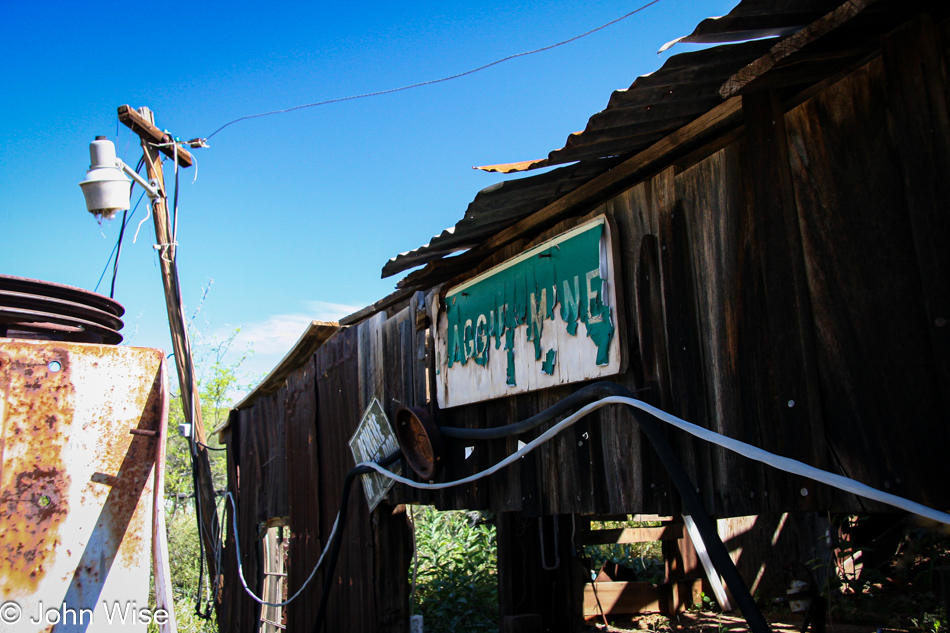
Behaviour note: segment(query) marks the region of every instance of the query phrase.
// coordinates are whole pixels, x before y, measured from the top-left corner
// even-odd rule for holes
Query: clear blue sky
[[[380,279],[380,269],[390,256],[416,247],[460,219],[477,192],[505,177],[472,170],[472,166],[544,157],[606,105],[612,90],[628,87],[637,76],[657,69],[669,56],[695,47],[680,45],[659,56],[656,52],[663,43],[690,32],[703,17],[726,14],[737,0],[664,0],[636,15],[585,38],[550,51],[516,59],[467,77],[403,92],[244,121],[227,128],[196,153],[197,167],[180,172],[179,266],[183,296],[190,316],[210,280],[214,280],[196,324],[208,341],[239,325],[243,330],[238,346],[252,345],[256,353],[248,368],[257,375],[267,372],[287,352],[310,319],[337,319],[392,292],[395,279]],[[115,141],[119,156],[133,166],[142,154],[136,139],[116,120],[117,106],[152,107],[158,126],[183,139],[207,135],[237,117],[313,102],[386,89],[456,74],[507,56],[563,41],[624,15],[646,2],[424,2],[165,2],[149,6],[114,2],[0,2],[0,47],[5,61],[0,83],[0,272],[94,289],[118,236],[119,219],[99,225],[85,210],[79,184],[89,164],[88,145],[98,134]],[[171,349],[153,229],[149,219],[134,245],[126,234],[114,297],[126,307],[124,335],[127,344]],[[145,214],[144,201],[130,226],[131,233]],[[111,267],[98,291],[108,295]],[[169,191],[173,183],[169,162],[165,168]]]

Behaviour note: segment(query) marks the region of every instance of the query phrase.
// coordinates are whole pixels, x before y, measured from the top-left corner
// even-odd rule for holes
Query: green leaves
[[[419,565],[414,603],[416,611],[424,616],[426,630],[466,632],[497,631],[497,611],[498,607],[495,530],[494,525],[473,521],[465,512],[438,512],[434,508],[415,506],[414,517]]]

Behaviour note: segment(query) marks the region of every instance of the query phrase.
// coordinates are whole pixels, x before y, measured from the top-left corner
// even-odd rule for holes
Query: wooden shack
[[[219,616],[222,631],[253,631],[271,617],[291,631],[311,630],[323,585],[333,584],[327,621],[333,631],[408,631],[408,570],[411,545],[402,503],[426,503],[442,509],[491,510],[497,522],[501,625],[518,615],[540,614],[543,631],[578,629],[585,601],[575,562],[577,535],[594,515],[682,515],[681,501],[627,408],[612,405],[596,411],[513,466],[475,483],[435,493],[397,485],[372,513],[363,498],[351,500],[339,565],[329,579],[322,572],[282,614],[263,612],[240,585],[232,522],[236,521],[243,575],[258,595],[271,585],[273,529],[287,529],[287,585],[270,591],[290,597],[303,585],[331,533],[345,473],[354,466],[348,442],[373,397],[391,417],[398,405],[424,406],[440,427],[491,428],[531,417],[597,378],[621,383],[647,402],[702,427],[938,509],[950,510],[950,254],[950,121],[946,70],[950,48],[949,4],[910,0],[744,0],[726,17],[702,22],[686,41],[724,42],[716,47],[672,56],[660,70],[613,94],[606,108],[546,159],[494,167],[509,172],[563,165],[535,176],[510,180],[479,193],[455,228],[386,264],[384,276],[418,267],[399,282],[397,292],[336,324],[314,324],[282,366],[234,410],[223,431],[237,515],[229,506]],[[449,300],[527,254],[540,258],[592,220],[610,234],[611,278],[598,281],[620,362],[604,376],[552,371],[571,364],[571,347],[551,358],[541,331],[531,339],[532,318],[510,324],[527,359],[509,392],[445,402],[448,363],[483,360],[484,369],[507,352],[477,322],[461,324],[461,340],[453,343]],[[711,516],[765,523],[788,544],[774,552],[748,547],[739,567],[751,585],[815,545],[806,527],[820,513],[880,512],[888,508],[741,457],[672,429],[665,430]],[[540,433],[538,429],[523,435],[479,442],[447,439],[436,481],[451,481],[485,469]],[[551,314],[570,297],[559,291],[545,296]],[[539,533],[563,563],[553,569]],[[522,314],[540,313],[539,296]]]

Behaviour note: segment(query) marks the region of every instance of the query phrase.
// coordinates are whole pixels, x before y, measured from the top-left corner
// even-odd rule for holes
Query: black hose
[[[313,633],[319,633],[325,619],[326,609],[333,583],[333,577],[342,542],[342,536],[346,521],[348,502],[353,481],[360,475],[377,472],[368,466],[356,466],[348,472],[344,480],[336,531],[332,542],[326,569],[323,576],[323,589],[315,623],[313,629]],[[387,467],[402,457],[402,450],[398,450],[377,462],[380,466]]]
[[[730,589],[739,608],[753,633],[772,633],[770,628],[730,556],[692,483],[654,416],[639,409],[633,409],[632,414],[659,457],[681,497],[701,536],[713,565]],[[526,432],[582,406],[609,396],[616,396],[635,399],[635,394],[621,385],[610,382],[601,382],[586,386],[536,415],[514,424],[488,429],[468,429],[445,427],[439,429],[442,436],[460,439],[497,439]],[[324,589],[313,633],[319,633],[325,614],[326,604],[332,584],[332,576],[339,552],[349,493],[353,480],[361,474],[374,471],[365,465],[350,470],[345,479],[338,528],[331,550],[328,570],[324,577]],[[379,463],[394,461],[400,455],[398,451]]]
[[[632,413],[665,467],[703,539],[713,565],[729,587],[738,606],[754,633],[767,633],[771,631],[722,541],[714,524],[706,512],[694,486],[653,415],[639,409],[633,409]],[[495,439],[524,433],[575,409],[608,396],[636,398],[635,394],[621,385],[611,382],[599,382],[584,387],[545,410],[525,420],[505,426],[486,429],[470,429],[443,427],[439,429],[442,436],[463,439]]]

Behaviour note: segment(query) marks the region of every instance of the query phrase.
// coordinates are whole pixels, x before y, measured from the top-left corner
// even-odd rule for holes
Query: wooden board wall
[[[471,277],[598,214],[607,213],[617,227],[619,297],[625,322],[628,370],[616,379],[644,400],[706,428],[939,508],[950,508],[950,367],[950,152],[946,68],[950,28],[922,17],[886,36],[880,54],[838,81],[788,106],[771,92],[742,96],[743,128],[710,147],[654,174],[611,199],[503,249],[464,276]],[[505,425],[534,415],[576,390],[568,386],[439,411],[433,403],[432,335],[425,310],[434,288],[338,333],[291,375],[283,389],[232,415],[228,443],[229,489],[236,495],[244,572],[252,587],[260,587],[260,554],[256,539],[261,522],[287,516],[291,529],[289,593],[300,586],[330,534],[345,474],[353,465],[347,442],[372,396],[392,415],[399,404],[427,406],[438,425],[480,428]],[[294,629],[312,624],[322,583],[335,583],[327,622],[336,630],[403,630],[407,600],[404,575],[411,546],[400,503],[431,503],[442,509],[489,509],[504,514],[503,525],[519,525],[527,517],[579,514],[677,514],[682,510],[668,478],[627,410],[614,406],[596,412],[513,466],[477,483],[433,493],[398,486],[372,515],[360,491],[354,491],[340,562],[332,579],[322,577],[287,612]],[[672,430],[666,431],[711,513],[722,517],[818,510],[847,512],[883,509],[800,478],[788,476]],[[455,480],[487,468],[541,433],[540,429],[516,437],[480,442],[446,441],[439,480]],[[231,533],[224,558],[223,630],[252,631],[259,611],[238,585]]]
[[[778,96],[769,92],[743,96],[744,131],[721,150],[663,170],[605,203],[503,250],[453,283],[474,275],[597,214],[608,213],[617,226],[630,369],[617,381],[640,392],[643,399],[690,421],[762,448],[937,507],[950,507],[950,490],[941,484],[950,474],[950,465],[940,457],[950,448],[945,317],[949,247],[950,126],[947,122],[945,56],[940,30],[922,18],[888,36],[881,55],[787,111]],[[626,412],[614,407],[593,415],[518,464],[480,483],[432,496],[440,507],[519,511],[530,515],[572,513],[675,513],[679,508],[667,479]],[[670,430],[669,436],[713,514],[732,516],[811,510],[859,511],[885,509],[802,478],[789,476]],[[536,413],[575,390],[566,387],[436,412],[439,424],[479,428],[507,424]],[[475,449],[466,460],[464,442],[449,441],[442,479],[457,479],[485,468],[537,435],[539,430],[519,438],[467,443]]]

